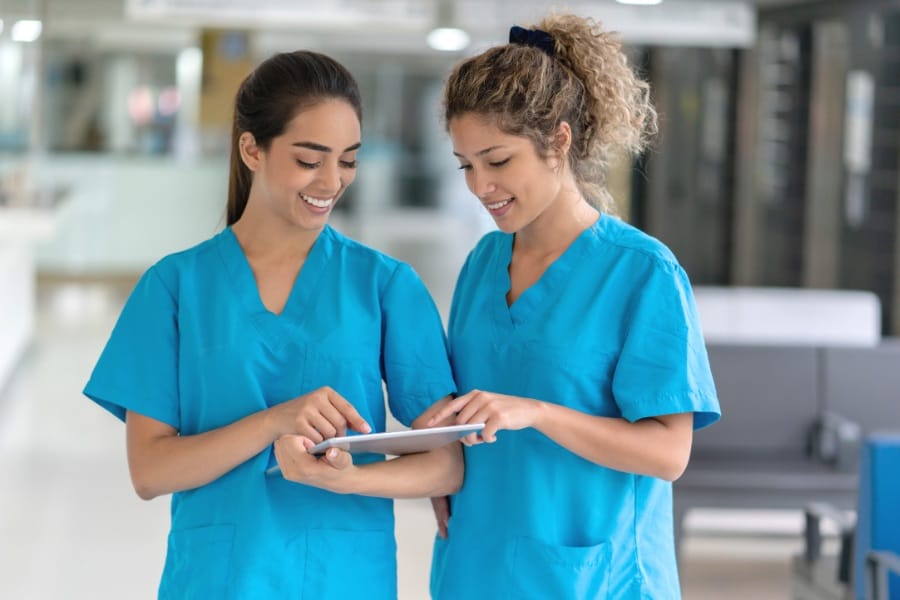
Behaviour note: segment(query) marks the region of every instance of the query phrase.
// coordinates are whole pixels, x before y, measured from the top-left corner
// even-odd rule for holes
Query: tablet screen
[[[450,443],[471,433],[479,432],[485,424],[467,424],[389,432],[346,436],[331,438],[320,443],[310,449],[310,454],[323,454],[328,448],[336,447],[354,454],[365,453],[374,453],[394,456],[427,451]]]

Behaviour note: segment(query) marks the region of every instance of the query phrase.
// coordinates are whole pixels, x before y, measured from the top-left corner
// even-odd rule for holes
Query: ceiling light
[[[41,34],[42,28],[42,23],[38,20],[19,20],[12,25],[11,34],[13,41],[18,42],[32,42],[38,39]]]
[[[616,0],[619,4],[638,5],[655,5],[659,4],[664,0]]]
[[[434,27],[427,36],[427,43],[431,48],[439,51],[454,52],[466,48],[470,42],[470,37],[466,31],[458,27],[455,13],[456,5],[455,0],[437,0],[435,4]]]
[[[427,43],[433,49],[441,51],[458,51],[463,49],[469,45],[470,39],[469,35],[462,29],[449,27],[440,27],[432,30],[427,37]]]

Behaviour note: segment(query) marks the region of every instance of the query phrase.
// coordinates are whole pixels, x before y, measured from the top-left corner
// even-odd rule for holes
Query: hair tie
[[[536,29],[527,29],[517,26],[511,26],[509,33],[509,43],[534,47],[542,51],[550,57],[554,57],[556,52],[555,45],[555,40],[552,35],[542,30]]]

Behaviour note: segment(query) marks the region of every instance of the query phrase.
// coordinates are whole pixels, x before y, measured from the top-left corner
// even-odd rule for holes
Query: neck
[[[322,230],[306,230],[279,219],[272,215],[262,215],[251,209],[252,203],[249,203],[243,215],[231,228],[248,259],[257,262],[271,262],[294,261],[298,258],[305,259]]]
[[[560,195],[552,205],[524,228],[516,232],[514,249],[522,253],[542,258],[556,258],[583,232],[599,220],[599,211],[591,206],[574,186],[561,190]]]

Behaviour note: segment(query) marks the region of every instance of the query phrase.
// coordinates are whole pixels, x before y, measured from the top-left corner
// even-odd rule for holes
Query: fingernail
[[[328,450],[327,455],[329,459],[333,459],[337,458],[338,453],[337,450],[332,448]]]

